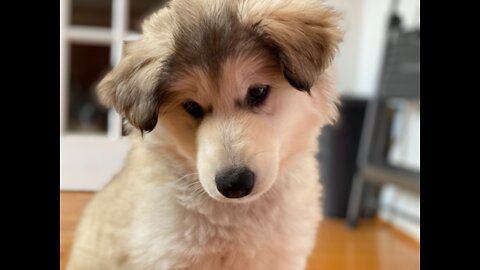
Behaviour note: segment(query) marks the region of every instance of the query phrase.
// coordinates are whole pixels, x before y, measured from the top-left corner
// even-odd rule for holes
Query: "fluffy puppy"
[[[337,13],[320,1],[310,0],[173,0],[143,23],[143,39],[126,44],[122,61],[105,76],[98,86],[98,94],[103,103],[116,109],[131,125],[132,148],[124,167],[104,189],[96,194],[85,210],[77,231],[68,269],[201,269],[205,270],[228,269],[232,270],[261,269],[304,269],[308,256],[314,245],[317,225],[321,217],[319,197],[321,191],[315,154],[318,150],[317,140],[321,127],[335,121],[337,97],[329,77],[329,67],[341,38]]]

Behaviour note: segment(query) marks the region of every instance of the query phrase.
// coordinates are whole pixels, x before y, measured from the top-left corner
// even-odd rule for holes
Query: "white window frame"
[[[124,40],[135,40],[141,37],[139,33],[128,31],[129,10],[130,0],[112,0],[112,22],[111,27],[103,27],[71,25],[70,21],[71,13],[71,0],[60,0],[60,125],[60,190],[65,191],[96,191],[102,188],[120,169],[125,159],[130,146],[128,139],[122,136],[122,127],[121,118],[112,108],[108,114],[108,126],[106,134],[90,134],[74,133],[66,131],[68,117],[70,60],[69,44],[110,45],[110,63],[113,67],[120,61]]]

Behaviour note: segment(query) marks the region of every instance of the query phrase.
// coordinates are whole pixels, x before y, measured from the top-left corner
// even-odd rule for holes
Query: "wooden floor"
[[[410,270],[419,269],[420,253],[419,243],[409,238],[387,225],[379,221],[365,221],[355,230],[350,230],[345,227],[343,220],[325,219],[320,224],[315,250],[309,260],[308,270],[384,270]],[[69,192],[61,192],[60,197],[61,202],[60,219],[61,225],[60,240],[60,262],[61,270],[64,270],[69,254],[75,227],[79,219],[81,211],[92,195],[91,193]]]

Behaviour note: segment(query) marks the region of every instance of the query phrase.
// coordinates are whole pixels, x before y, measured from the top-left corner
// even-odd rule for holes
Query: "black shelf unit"
[[[358,169],[354,176],[348,204],[347,217],[347,225],[352,228],[356,227],[358,219],[366,201],[372,201],[372,198],[364,198],[374,195],[373,200],[379,200],[375,196],[375,192],[366,193],[366,187],[373,186],[377,188],[386,183],[391,183],[418,192],[420,188],[420,173],[392,166],[386,160],[386,148],[388,144],[391,117],[388,107],[389,100],[394,99],[420,100],[420,30],[408,31],[402,31],[400,18],[394,14],[391,18],[388,30],[388,36],[381,79],[377,94],[368,104],[357,157],[357,165]]]

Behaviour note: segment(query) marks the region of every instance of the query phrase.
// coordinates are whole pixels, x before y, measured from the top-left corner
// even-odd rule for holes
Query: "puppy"
[[[343,35],[338,27],[338,14],[320,1],[310,0],[174,0],[143,22],[143,39],[126,44],[122,61],[98,84],[98,96],[104,104],[115,108],[130,124],[133,146],[124,167],[104,189],[96,194],[85,210],[77,231],[68,270],[97,269],[177,269],[228,270],[265,269],[279,270],[305,269],[308,256],[314,246],[317,225],[321,217],[319,197],[321,190],[315,155],[318,149],[317,140],[321,127],[334,121],[336,117],[337,96],[329,76],[329,66]]]

